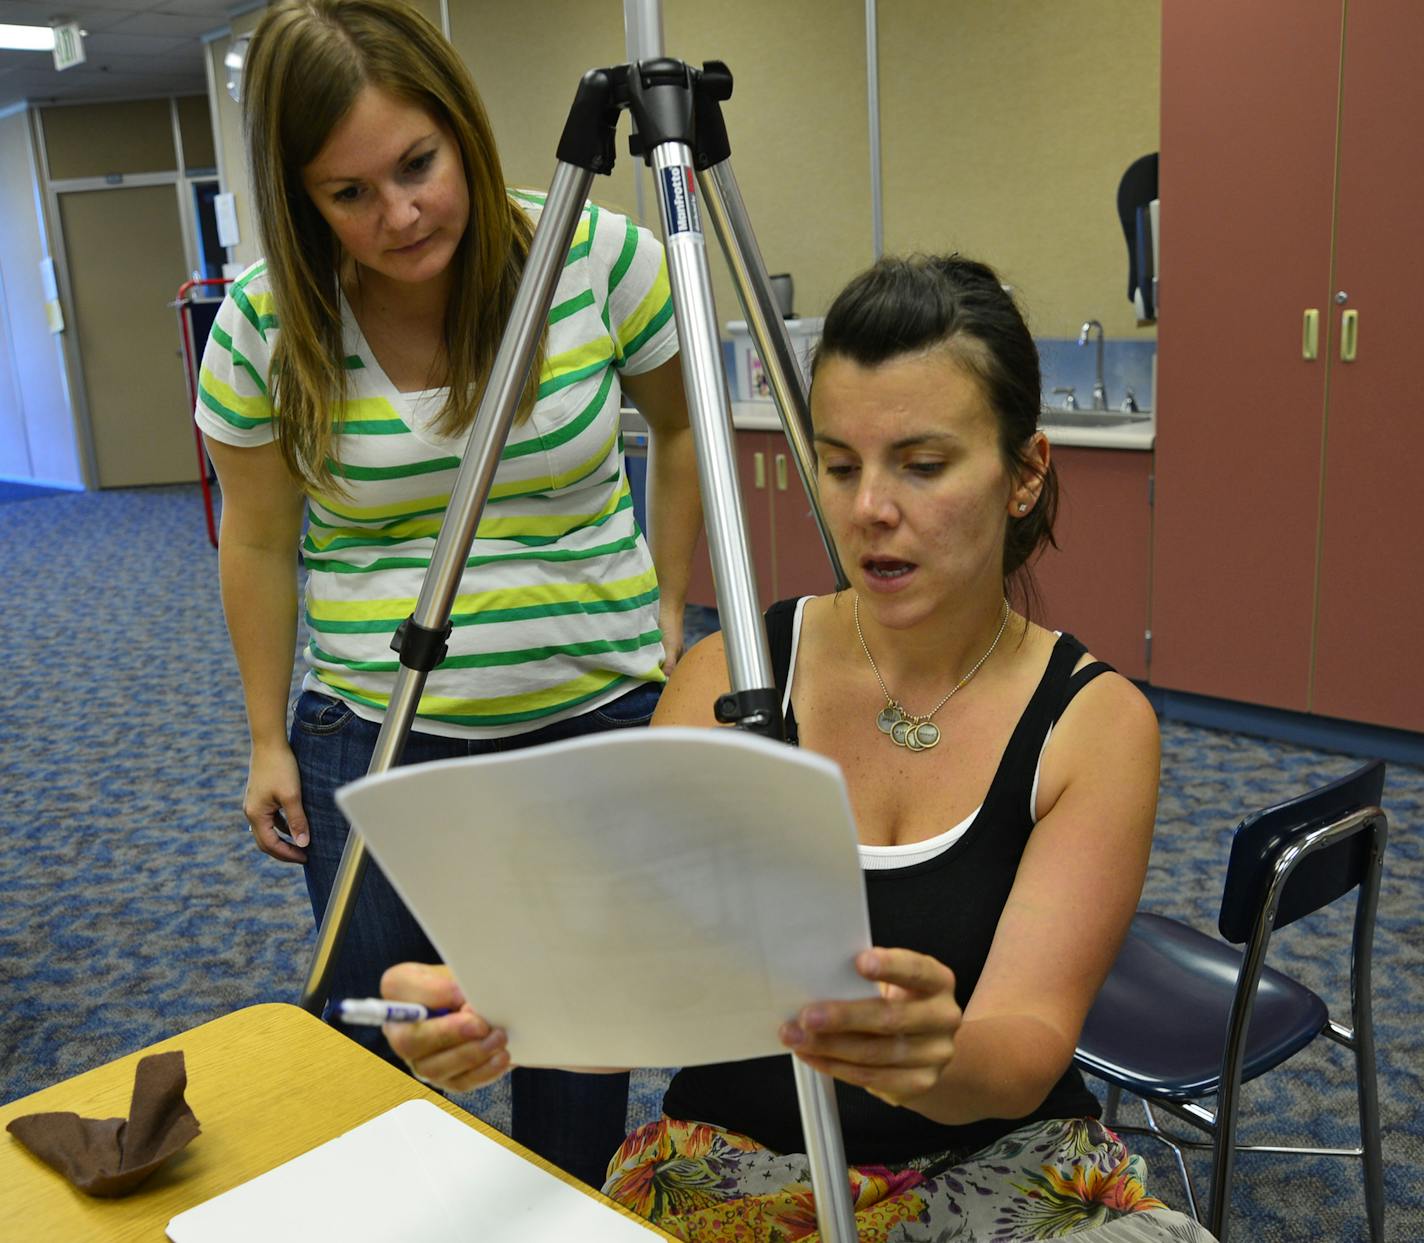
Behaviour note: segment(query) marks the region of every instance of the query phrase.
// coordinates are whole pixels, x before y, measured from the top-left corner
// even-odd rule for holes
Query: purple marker
[[[395,1002],[377,998],[347,999],[337,1002],[335,1008],[336,1016],[340,1022],[347,1025],[368,1026],[379,1026],[385,1023],[410,1023],[447,1015],[454,1012],[448,1009],[430,1009],[417,1003]]]

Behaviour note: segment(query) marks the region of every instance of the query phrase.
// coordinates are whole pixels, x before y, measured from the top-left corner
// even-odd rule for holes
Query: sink
[[[1150,422],[1152,418],[1151,412],[1130,413],[1113,411],[1046,409],[1041,412],[1040,424],[1067,428],[1099,429],[1127,427]]]

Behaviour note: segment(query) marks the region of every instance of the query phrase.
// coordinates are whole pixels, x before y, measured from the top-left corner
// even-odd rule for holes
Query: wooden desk
[[[367,1051],[296,1006],[270,1003],[241,1010],[0,1107],[0,1218],[5,1230],[26,1222],[24,1238],[112,1243],[164,1240],[166,1223],[175,1215],[264,1172],[408,1100],[423,1099],[581,1189],[586,1188],[503,1135]],[[95,1118],[127,1116],[137,1060],[147,1054],[182,1049],[188,1077],[186,1096],[203,1132],[130,1195],[116,1199],[94,1198],[76,1189],[3,1130],[15,1115],[64,1110]],[[589,1197],[648,1228],[650,1240],[671,1237],[593,1191]]]

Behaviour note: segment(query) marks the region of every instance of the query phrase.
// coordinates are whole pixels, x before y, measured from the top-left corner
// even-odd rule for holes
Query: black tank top
[[[937,957],[954,971],[958,1005],[965,1007],[980,976],[1033,824],[1030,803],[1039,756],[1050,729],[1082,686],[1110,668],[1099,661],[1073,673],[1086,648],[1066,633],[1058,639],[1041,680],[1011,736],[983,804],[967,831],[945,851],[923,862],[904,867],[864,872],[873,944],[909,948]],[[853,1164],[894,1164],[946,1152],[962,1159],[1029,1121],[1100,1116],[1100,1105],[1071,1065],[1037,1109],[1019,1119],[988,1119],[961,1126],[944,1126],[906,1108],[891,1106],[855,1086],[835,1084],[847,1160]],[[685,1068],[674,1077],[664,1098],[663,1111],[670,1118],[709,1123],[750,1137],[776,1152],[805,1151],[790,1056],[780,1056]],[[797,601],[774,604],[765,614],[776,684],[784,692],[788,679]],[[787,740],[798,741],[794,715],[787,707]],[[1070,946],[1043,946],[1044,954],[1072,953]]]

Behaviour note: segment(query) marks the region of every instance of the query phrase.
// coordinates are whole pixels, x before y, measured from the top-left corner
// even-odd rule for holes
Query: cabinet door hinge
[[[1155,505],[1155,474],[1149,474],[1147,481],[1147,502],[1150,508]]]
[[[1144,640],[1145,662],[1150,668],[1152,653],[1152,631],[1149,629],[1144,632]]]

